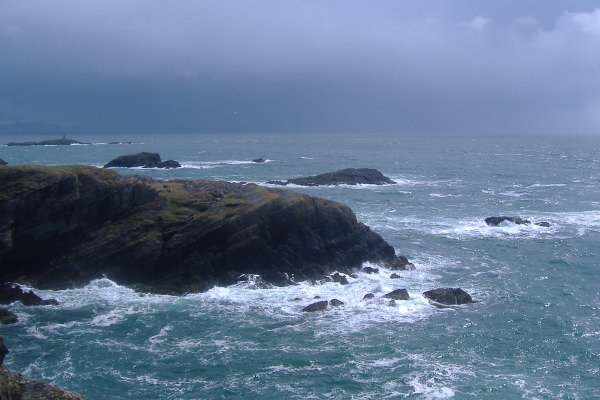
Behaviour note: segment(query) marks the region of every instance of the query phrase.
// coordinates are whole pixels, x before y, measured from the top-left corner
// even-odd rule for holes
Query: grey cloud
[[[520,132],[592,132],[600,128],[597,111],[600,107],[598,68],[600,63],[600,12],[589,2],[548,1],[543,9],[528,2],[432,1],[243,1],[85,1],[58,0],[51,2],[9,0],[0,18],[0,74],[0,121],[42,120],[83,125],[101,130],[172,131],[303,131]]]

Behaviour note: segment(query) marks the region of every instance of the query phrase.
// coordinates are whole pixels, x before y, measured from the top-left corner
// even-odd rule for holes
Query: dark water
[[[11,352],[5,361],[8,367],[86,394],[91,399],[484,399],[594,399],[600,397],[600,195],[600,137],[492,137],[353,135],[223,135],[122,136],[118,137],[84,137],[76,139],[98,143],[85,146],[53,147],[0,147],[0,157],[12,164],[28,163],[46,165],[79,163],[101,166],[116,156],[143,151],[158,151],[164,159],[176,159],[186,167],[178,170],[118,170],[124,174],[139,173],[161,178],[218,179],[261,183],[352,167],[375,167],[398,182],[394,185],[291,188],[312,195],[338,200],[352,207],[358,217],[417,265],[416,271],[402,272],[402,279],[391,279],[383,268],[378,276],[361,274],[344,286],[333,283],[257,290],[247,284],[181,297],[139,295],[108,280],[95,281],[83,289],[40,292],[61,302],[59,307],[28,308],[16,304],[9,307],[20,315],[20,324],[0,327]],[[434,307],[420,294],[425,290],[448,286],[464,288],[478,301],[473,305],[442,309]],[[483,221],[491,215],[516,215],[535,222],[548,221],[551,227],[508,225],[492,228]],[[299,311],[316,296],[343,300],[346,305],[323,313],[307,314]],[[380,295],[397,288],[406,288],[412,298],[389,308],[382,300],[362,301],[365,292]],[[137,142],[129,145],[98,144],[117,140]],[[5,137],[2,142],[40,139]],[[263,165],[250,162],[259,156],[268,160]]]

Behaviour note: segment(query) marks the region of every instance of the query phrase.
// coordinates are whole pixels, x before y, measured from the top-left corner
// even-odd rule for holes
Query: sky
[[[600,134],[600,3],[595,0],[512,0],[492,1],[470,0],[103,0],[0,0],[0,127],[18,123],[45,123],[102,133],[268,132],[277,133],[331,132],[517,134]]]

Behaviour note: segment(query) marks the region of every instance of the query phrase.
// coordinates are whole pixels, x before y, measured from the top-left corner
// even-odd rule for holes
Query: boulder
[[[24,305],[29,306],[55,305],[59,305],[58,301],[54,299],[50,299],[44,300],[40,297],[30,290],[31,291],[25,292],[24,291],[21,301]]]
[[[311,304],[301,309],[302,312],[310,312],[321,311],[326,309],[329,303],[329,302],[325,300],[323,301],[319,301]]]
[[[361,271],[362,272],[369,274],[377,274],[379,273],[379,269],[367,266],[362,268]]]
[[[409,299],[409,295],[406,289],[397,289],[393,291],[388,293],[383,296],[384,298],[388,298],[394,300],[407,300]]]
[[[329,303],[331,306],[336,307],[344,305],[344,302],[343,302],[339,300],[334,298],[335,299],[330,300]]]
[[[346,276],[340,274],[336,272],[336,273],[331,276],[332,280],[343,285],[345,285],[349,284],[348,280],[347,280]]]
[[[344,184],[348,185],[367,184],[381,185],[388,184],[393,184],[396,182],[385,176],[379,171],[375,169],[365,168],[347,168],[335,172],[331,172],[307,177],[293,178],[286,181],[268,181],[267,184],[282,185],[294,184],[302,186],[337,185]]]
[[[8,310],[4,308],[0,308],[0,323],[3,324],[12,324],[17,322],[18,318],[15,314]]]
[[[375,298],[375,295],[372,293],[368,293],[364,295],[363,300],[367,300]]]
[[[368,227],[358,221],[351,209],[340,203],[280,189],[271,189],[256,185],[204,180],[192,181],[179,180],[142,182],[135,178],[120,176],[112,170],[83,166],[45,167],[29,166],[8,166],[0,169],[0,237],[10,238],[0,252],[0,264],[12,267],[0,269],[0,282],[22,281],[41,289],[62,289],[86,284],[91,280],[105,276],[120,284],[155,293],[180,294],[205,291],[216,285],[233,285],[241,274],[258,274],[268,284],[287,285],[295,281],[324,279],[336,270],[359,268],[364,262],[372,262],[393,269],[408,269],[407,261],[396,256],[394,249]]]
[[[541,222],[536,222],[535,225],[543,227],[549,227],[552,225],[548,222],[544,221],[539,221]]]
[[[401,279],[401,276],[400,275],[396,273],[393,273],[390,275],[390,279]]]
[[[527,225],[531,223],[530,221],[526,220],[523,219],[519,217],[503,216],[495,216],[493,217],[489,217],[485,219],[486,224],[489,226],[499,226],[502,222],[506,221],[511,222],[518,225]]]
[[[474,302],[469,294],[460,288],[439,288],[424,292],[423,295],[427,298],[435,302],[446,305],[456,305],[474,303]]]
[[[140,167],[147,168],[178,168],[182,166],[179,163],[173,160],[162,162],[159,153],[142,152],[139,153],[121,156],[112,160],[103,167],[106,168],[118,167],[129,168]]]

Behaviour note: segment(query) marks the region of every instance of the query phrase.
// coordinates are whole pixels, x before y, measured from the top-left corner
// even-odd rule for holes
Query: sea
[[[159,179],[203,179],[258,183],[312,175],[351,167],[376,168],[397,183],[386,185],[291,187],[287,189],[342,202],[352,208],[359,218],[415,264],[415,270],[400,272],[400,279],[390,279],[392,272],[376,264],[377,274],[358,273],[348,284],[300,282],[297,286],[263,288],[252,281],[179,297],[139,293],[105,278],[68,290],[36,290],[44,298],[57,298],[59,306],[27,307],[17,303],[7,306],[20,317],[18,324],[0,326],[0,333],[11,351],[4,362],[9,368],[96,399],[560,399],[600,399],[600,136],[335,134],[223,134],[105,135],[72,137],[89,145],[17,147],[0,146],[0,157],[10,164],[60,165],[83,164],[101,167],[116,156],[147,151],[181,162],[182,169],[114,169],[121,174],[143,174]],[[422,295],[427,289],[461,287],[477,302],[439,309]],[[300,311],[318,296],[322,299],[340,299],[345,305],[312,314]],[[531,220],[532,224],[487,226],[485,217],[507,215]],[[411,298],[391,306],[380,296],[397,288],[406,288]],[[36,140],[41,137],[2,136],[2,142]],[[366,293],[375,293],[374,300],[362,300]],[[261,156],[265,163],[251,162]]]

